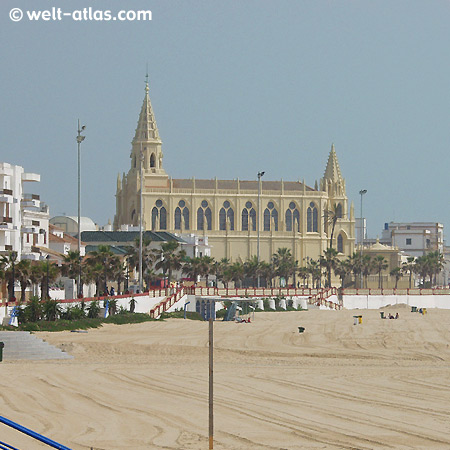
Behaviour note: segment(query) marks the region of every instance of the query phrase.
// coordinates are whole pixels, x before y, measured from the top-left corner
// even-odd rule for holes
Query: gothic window
[[[155,159],[156,161],[155,155],[156,154],[152,153],[150,159],[150,167],[152,168],[156,167],[156,163]]]
[[[278,211],[276,210],[273,202],[268,202],[267,207],[264,212],[264,231],[270,231],[271,227],[271,223],[273,219],[274,227],[274,231],[278,231]]]
[[[228,221],[230,225],[230,230],[234,231],[234,210],[233,210],[229,201],[224,201],[223,206],[219,212],[219,229],[222,230],[226,230],[226,223],[228,219]]]
[[[318,232],[318,210],[316,206],[313,202],[311,202],[307,210],[307,232]]]
[[[242,230],[244,231],[248,231],[250,225],[250,230],[252,231],[256,231],[256,212],[251,201],[247,201],[245,205],[245,207],[242,211]]]
[[[343,253],[344,251],[343,238],[342,234],[339,234],[337,240],[337,250],[339,253]]]
[[[342,205],[343,204],[339,203],[336,208],[336,214],[338,218],[342,218],[343,216],[342,209]]]
[[[190,221],[189,210],[184,200],[180,200],[178,204],[178,206],[175,210],[175,229],[177,230],[181,230],[181,218],[183,217],[184,221],[183,228],[185,230],[189,230],[190,228]]]
[[[212,217],[211,210],[209,206],[208,201],[204,200],[203,200],[200,207],[198,208],[197,213],[197,230],[201,231],[204,229],[208,230],[212,230]],[[206,223],[205,225],[205,221],[206,219]]]
[[[163,202],[159,199],[155,202],[155,206],[152,210],[152,230],[157,230],[159,227],[159,230],[166,230],[167,228],[167,215],[165,207],[163,207]],[[159,219],[159,224],[158,222]]]
[[[300,232],[300,216],[299,211],[295,203],[296,202],[290,202],[289,207],[290,208],[286,210],[285,218],[286,222],[286,231],[293,231],[294,229],[299,232]]]

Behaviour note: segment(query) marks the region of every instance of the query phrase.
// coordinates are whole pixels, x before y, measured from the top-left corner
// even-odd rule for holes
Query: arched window
[[[223,206],[219,212],[219,229],[222,230],[226,230],[226,222],[228,221],[230,225],[230,230],[234,230],[234,211],[231,206],[230,202],[228,200],[224,201]]]
[[[166,210],[161,199],[159,199],[155,202],[155,206],[152,210],[152,230],[157,230],[159,225],[159,231],[160,230],[166,230],[167,228],[167,215]],[[159,224],[158,223],[158,217],[159,219]]]
[[[152,210],[152,230],[156,230],[157,224],[158,212],[159,212],[157,207],[154,207]]]
[[[256,231],[256,212],[251,201],[247,201],[245,205],[245,207],[242,211],[242,231],[248,231],[250,226],[250,230],[255,231]]]
[[[336,214],[337,218],[342,218],[343,216],[342,208],[342,204],[340,203],[339,203],[336,208]]]
[[[288,211],[287,209],[286,212],[285,216],[286,224],[286,231],[293,231],[294,229],[299,232],[300,230],[300,216],[299,211],[295,202],[290,202]]]
[[[343,238],[342,234],[339,234],[337,240],[337,251],[340,253],[344,253],[344,245]]]
[[[208,201],[204,200],[203,200],[200,207],[198,208],[197,213],[197,230],[202,231],[204,228],[208,230],[212,230],[212,217],[211,210],[209,206]],[[206,220],[206,226],[205,223],[205,218]]]
[[[310,205],[307,210],[307,232],[318,232],[318,210],[316,206],[312,201]]]
[[[274,231],[278,231],[278,211],[276,210],[273,202],[268,202],[267,207],[264,212],[264,231],[270,231],[271,227],[271,222],[273,219],[274,227]]]
[[[180,200],[178,203],[178,206],[175,210],[175,229],[177,230],[181,230],[181,217],[183,217],[184,221],[184,225],[183,229],[185,230],[189,230],[190,228],[190,221],[189,210],[184,200]]]
[[[150,167],[152,168],[156,167],[156,160],[155,155],[156,154],[152,153],[150,159]]]

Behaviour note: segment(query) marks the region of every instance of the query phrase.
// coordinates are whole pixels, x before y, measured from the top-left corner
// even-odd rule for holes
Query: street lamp
[[[81,221],[80,223],[81,217],[81,194],[80,196],[81,190],[80,163],[80,155],[81,143],[86,137],[80,134],[87,128],[83,125],[80,129],[80,121],[78,118],[78,133],[76,138],[78,150],[78,244],[79,264],[78,287],[78,298],[82,298],[83,296],[82,284],[81,269]]]
[[[49,263],[50,255],[47,255],[46,257],[47,261],[46,270],[46,297],[47,301],[50,297],[49,294]]]
[[[259,266],[260,258],[260,221],[261,217],[260,212],[260,205],[261,185],[261,181],[262,175],[263,177],[265,173],[264,171],[260,171],[257,175],[258,179],[258,205],[257,210],[258,208],[257,229],[257,261]],[[260,285],[260,277],[258,273],[257,282],[257,286],[259,289]]]
[[[364,231],[363,210],[363,195],[367,193],[367,189],[364,189],[359,191],[359,193],[361,197],[360,218],[361,239],[360,248],[360,264],[361,268],[360,273],[360,284],[361,290],[363,287],[362,266],[363,247],[364,239]]]
[[[142,148],[142,143],[141,141],[140,156],[140,213],[139,218],[140,216],[139,227],[139,293],[143,293],[143,254],[142,256],[143,250],[143,166],[144,156]]]
[[[10,300],[11,302],[15,302],[15,288],[14,290],[15,284],[15,262],[17,259],[18,254],[17,253],[16,251],[12,251],[10,254],[10,260],[12,264],[12,283],[10,296]]]

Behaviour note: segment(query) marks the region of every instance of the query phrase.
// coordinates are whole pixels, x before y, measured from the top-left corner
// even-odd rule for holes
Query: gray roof
[[[81,240],[87,244],[90,242],[102,243],[106,245],[114,245],[116,242],[120,247],[120,243],[130,243],[131,246],[139,237],[139,231],[86,231],[81,233]],[[185,243],[185,241],[179,237],[171,233],[163,231],[143,231],[143,238],[151,240],[153,242],[164,242],[175,241],[181,243]]]

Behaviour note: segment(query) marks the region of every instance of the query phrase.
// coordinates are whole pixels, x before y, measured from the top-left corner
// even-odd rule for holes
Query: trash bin
[[[305,328],[303,327],[298,327],[299,333],[303,333],[305,330]]]
[[[359,321],[359,316],[353,316],[354,320],[354,325],[357,325]]]
[[[359,324],[362,324],[362,316],[358,316],[358,320]]]
[[[385,319],[385,317],[384,312],[380,312],[381,319]]]
[[[3,354],[4,342],[0,342],[0,362],[2,362],[3,358]]]
[[[412,306],[411,311],[412,312],[417,312],[417,307],[416,306]]]
[[[425,308],[423,308],[422,313],[422,315],[425,315],[427,313],[427,309]]]

